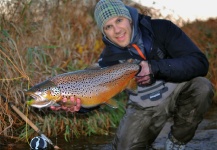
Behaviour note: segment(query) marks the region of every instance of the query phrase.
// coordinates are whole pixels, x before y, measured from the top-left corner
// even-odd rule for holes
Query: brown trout
[[[110,99],[124,90],[127,89],[136,92],[136,84],[134,78],[138,72],[140,68],[138,64],[128,63],[122,63],[124,64],[119,64],[99,69],[88,69],[71,72],[57,75],[45,81],[34,86],[24,93],[30,96],[35,98],[27,102],[28,105],[39,108],[48,107],[57,104],[65,97],[69,98],[70,96],[74,96],[75,98],[79,98],[81,101],[81,106],[85,108],[89,108],[103,104],[106,104],[114,108],[118,107],[117,106],[114,100]]]

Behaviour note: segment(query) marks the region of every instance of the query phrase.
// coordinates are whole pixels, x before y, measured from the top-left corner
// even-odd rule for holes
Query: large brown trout
[[[38,108],[49,107],[61,101],[65,97],[69,98],[70,96],[74,96],[75,98],[79,98],[81,101],[81,107],[88,108],[103,104],[107,104],[115,108],[117,106],[114,100],[110,99],[119,93],[126,89],[133,91],[136,91],[136,85],[134,79],[135,76],[138,72],[140,68],[138,64],[128,63],[122,63],[124,64],[119,64],[99,69],[90,69],[80,70],[72,72],[61,74],[53,77],[45,81],[34,86],[24,93],[34,98],[26,103],[30,105]]]

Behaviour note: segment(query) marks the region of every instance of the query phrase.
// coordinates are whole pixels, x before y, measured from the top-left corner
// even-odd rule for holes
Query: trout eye
[[[47,95],[48,93],[49,88],[48,90],[47,88],[45,89],[38,88],[36,92],[34,93],[37,95]]]
[[[36,91],[36,93],[43,93],[41,92],[46,91],[46,88],[45,90],[38,88]]]
[[[42,93],[42,92],[38,90],[34,93],[37,95],[41,95]]]
[[[41,92],[42,90],[43,89],[37,88],[37,92]]]

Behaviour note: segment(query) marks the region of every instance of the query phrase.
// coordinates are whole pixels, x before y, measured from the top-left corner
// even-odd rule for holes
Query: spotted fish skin
[[[59,101],[64,97],[68,97],[73,96],[81,99],[81,106],[85,108],[90,108],[102,104],[106,103],[110,103],[110,99],[116,95],[124,90],[128,85],[130,81],[134,79],[135,76],[138,72],[140,68],[138,64],[128,63],[122,63],[124,64],[119,64],[104,68],[98,69],[94,69],[82,70],[61,74],[53,77],[33,87],[26,92],[26,94],[31,96],[35,98],[30,105],[40,108],[50,106]],[[42,107],[42,103],[46,103],[43,105]]]

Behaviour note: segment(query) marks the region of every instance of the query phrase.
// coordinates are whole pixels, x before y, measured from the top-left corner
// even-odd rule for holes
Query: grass
[[[0,15],[0,63],[1,67],[0,80],[0,94],[6,96],[9,101],[13,103],[33,122],[48,136],[59,136],[64,137],[66,141],[70,141],[72,138],[82,136],[89,136],[93,134],[105,135],[112,134],[110,131],[111,128],[116,128],[120,119],[123,115],[127,96],[124,92],[116,97],[119,103],[119,109],[113,109],[106,107],[84,114],[61,112],[54,112],[49,109],[43,109],[39,110],[34,108],[30,108],[25,105],[26,97],[22,91],[50,77],[58,74],[85,68],[89,65],[96,62],[103,48],[103,44],[101,40],[101,34],[97,28],[93,18],[93,11],[96,1],[88,1],[72,0],[60,0],[59,3],[53,3],[38,1],[38,4],[31,0],[28,4],[23,0],[17,2],[13,9],[6,15]],[[212,81],[214,86],[217,87],[217,66],[216,57],[217,47],[216,38],[217,32],[215,28],[216,20],[210,20],[206,22],[197,21],[192,24],[186,24],[183,29],[195,42],[204,52],[207,56],[210,62],[210,69],[207,77]],[[9,107],[8,103],[5,103],[0,97],[0,134],[6,137],[12,137],[24,141],[28,140],[37,134]],[[137,4],[133,5],[141,11],[145,9]],[[162,17],[154,15],[149,9],[145,8],[150,15],[157,17]]]

